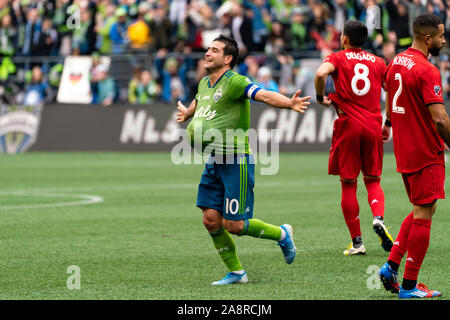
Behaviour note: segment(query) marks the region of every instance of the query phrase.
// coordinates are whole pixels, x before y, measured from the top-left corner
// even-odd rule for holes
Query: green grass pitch
[[[328,153],[280,153],[280,169],[277,175],[262,176],[257,165],[256,176],[254,217],[273,224],[291,223],[294,228],[294,237],[298,251],[293,265],[285,264],[281,251],[274,241],[234,236],[239,256],[248,274],[249,284],[220,287],[210,286],[211,282],[225,276],[226,270],[202,224],[201,212],[195,206],[197,186],[204,165],[172,165],[169,153],[143,153],[34,153],[0,156],[0,299],[161,299],[165,300],[220,299],[396,299],[395,295],[378,288],[373,269],[385,263],[387,256],[371,228],[372,216],[366,199],[367,195],[361,178],[357,186],[363,237],[367,252],[366,256],[346,257],[342,253],[351,241],[340,209],[340,185],[337,177],[327,175]],[[450,296],[449,239],[450,219],[449,200],[440,200],[432,227],[430,247],[418,279],[434,289],[442,291],[444,300]],[[385,220],[395,238],[403,219],[411,210],[400,175],[396,172],[394,155],[388,152],[385,156],[382,183],[386,198]],[[66,283],[71,274],[66,271],[72,264],[80,268],[80,289],[69,290]]]

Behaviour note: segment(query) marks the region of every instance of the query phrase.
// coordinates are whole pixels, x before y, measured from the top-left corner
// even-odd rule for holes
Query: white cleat
[[[343,254],[347,256],[348,255],[364,255],[366,254],[366,250],[363,244],[362,244],[357,248],[354,247],[352,242],[352,244],[349,245],[348,249],[343,252]]]

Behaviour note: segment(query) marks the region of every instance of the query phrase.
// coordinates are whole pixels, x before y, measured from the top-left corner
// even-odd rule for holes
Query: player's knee
[[[206,219],[208,218],[203,217],[203,224],[208,231],[209,232],[213,232],[221,228],[222,226],[220,222],[212,220]]]
[[[341,183],[344,184],[356,184],[358,180],[356,179],[348,179],[340,178]]]
[[[381,179],[381,177],[379,176],[369,176],[365,175],[363,179],[365,184],[368,185],[366,184],[375,183],[380,183]]]
[[[213,232],[223,227],[221,215],[219,213],[211,212],[206,209],[207,210],[203,210],[203,224],[208,231],[209,232]]]
[[[232,234],[238,235],[242,232],[243,226],[243,222],[242,220],[236,221],[224,219],[224,220],[223,224],[227,231]]]

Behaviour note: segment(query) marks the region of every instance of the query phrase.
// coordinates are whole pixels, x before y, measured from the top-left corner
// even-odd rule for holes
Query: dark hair
[[[438,31],[438,26],[443,23],[440,17],[437,16],[432,14],[422,14],[418,16],[417,16],[413,23],[413,32],[415,36],[420,35],[420,36],[424,36],[428,34],[433,35],[435,35]]]
[[[359,21],[355,20],[349,20],[344,24],[343,34],[348,37],[351,46],[354,47],[361,48],[367,40],[368,38],[368,30],[365,24]]]
[[[236,64],[238,59],[239,53],[238,45],[236,41],[233,39],[222,35],[221,35],[213,40],[213,41],[217,41],[221,42],[225,44],[224,51],[224,55],[231,55],[233,58],[231,62],[230,63],[230,67],[233,68]]]

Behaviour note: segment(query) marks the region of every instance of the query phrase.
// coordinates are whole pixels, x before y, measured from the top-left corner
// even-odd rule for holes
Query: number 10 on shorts
[[[239,201],[236,199],[232,199],[226,198],[226,213],[229,214],[235,215],[236,214],[239,212]]]

